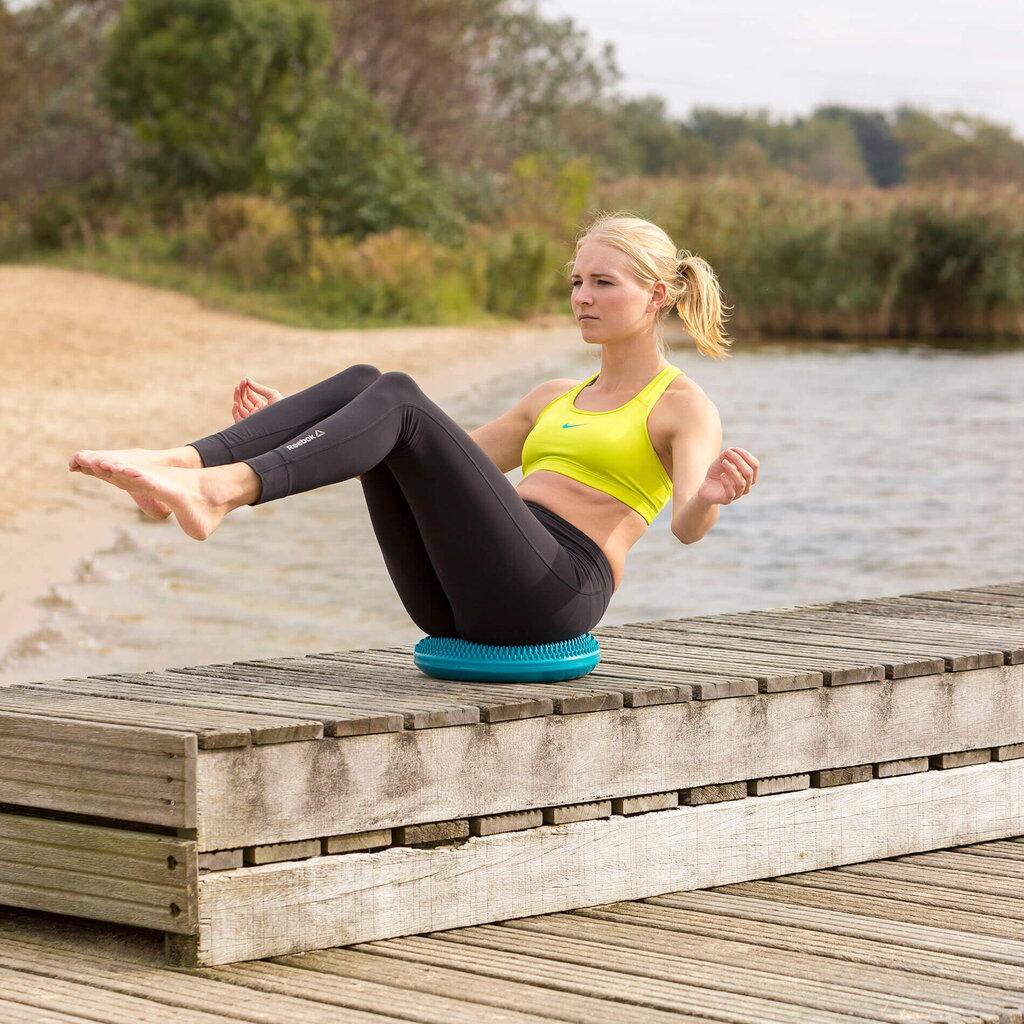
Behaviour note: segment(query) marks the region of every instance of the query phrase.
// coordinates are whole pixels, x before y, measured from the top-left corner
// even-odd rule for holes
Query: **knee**
[[[367,364],[355,364],[338,374],[335,379],[344,378],[349,384],[353,384],[360,390],[364,389],[377,380],[382,376],[381,371],[373,365]]]
[[[405,397],[422,394],[419,387],[411,376],[401,371],[388,371],[381,375],[381,384],[387,387],[389,391],[397,397]]]

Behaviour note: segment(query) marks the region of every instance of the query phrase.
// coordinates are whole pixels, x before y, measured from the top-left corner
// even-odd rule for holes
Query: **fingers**
[[[281,397],[279,392],[272,388],[261,385],[247,377],[246,380],[250,390],[264,399],[269,403],[274,401]]]
[[[734,447],[726,450],[721,456],[723,467],[729,474],[729,479],[738,485],[740,489],[737,496],[749,493],[750,489],[757,480],[759,468],[759,461],[752,455],[744,449]]]

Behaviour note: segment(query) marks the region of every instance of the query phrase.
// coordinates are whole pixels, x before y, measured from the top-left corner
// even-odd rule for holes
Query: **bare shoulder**
[[[721,433],[721,422],[716,406],[699,385],[686,375],[680,375],[673,380],[653,408],[648,419],[648,429],[652,442],[657,450],[666,452],[680,435],[698,436]]]

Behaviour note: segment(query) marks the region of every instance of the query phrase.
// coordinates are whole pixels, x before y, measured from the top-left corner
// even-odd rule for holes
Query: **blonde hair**
[[[647,283],[664,282],[667,290],[666,300],[657,312],[656,329],[660,344],[664,322],[674,307],[700,353],[718,358],[726,358],[731,341],[723,331],[730,307],[724,304],[720,285],[712,268],[704,259],[686,250],[678,250],[664,230],[649,221],[626,213],[600,214],[578,237],[575,252],[589,239],[612,246],[627,255],[637,278]]]

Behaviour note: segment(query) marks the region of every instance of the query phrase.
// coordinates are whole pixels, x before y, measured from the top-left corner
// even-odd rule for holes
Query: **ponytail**
[[[724,304],[719,283],[713,270],[707,261],[684,250],[680,255],[677,264],[676,282],[679,293],[673,305],[700,353],[718,358],[726,358],[731,340],[724,334],[724,323],[728,316],[729,307]],[[671,308],[674,289],[669,288],[669,299],[663,308]]]

